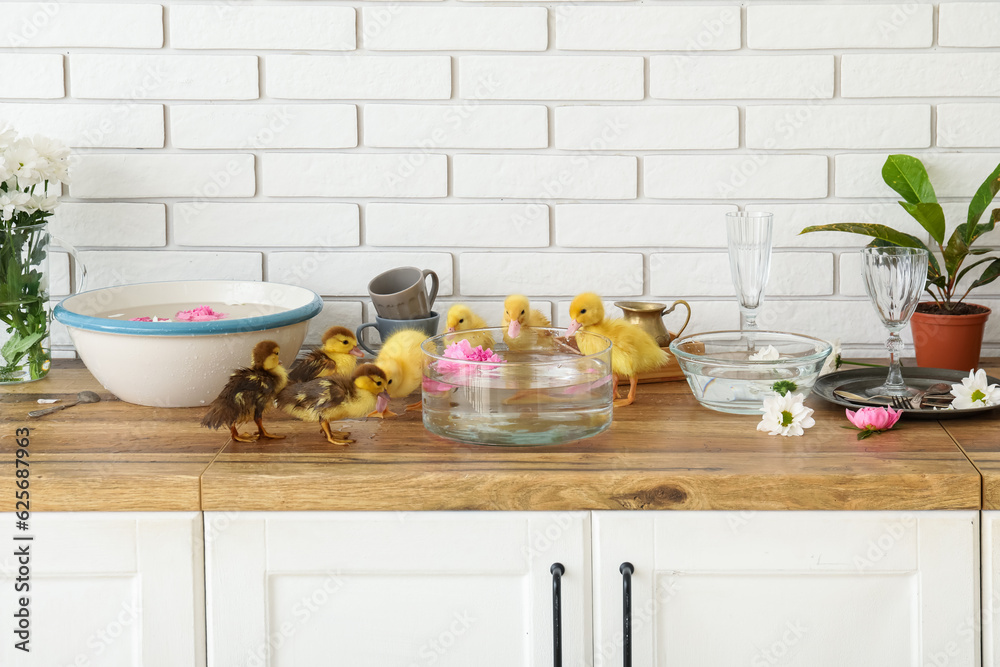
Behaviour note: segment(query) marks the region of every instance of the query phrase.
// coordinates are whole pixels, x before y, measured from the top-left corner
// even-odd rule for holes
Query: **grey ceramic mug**
[[[415,267],[399,267],[382,273],[370,281],[368,289],[373,304],[380,317],[396,320],[408,320],[428,318],[437,295],[439,284],[438,276],[431,270],[421,270]],[[426,277],[431,277],[431,286],[428,293],[426,283]]]
[[[383,318],[376,315],[376,323],[366,323],[359,326],[356,330],[356,338],[359,345],[372,355],[377,355],[379,351],[368,346],[363,340],[362,332],[367,328],[376,328],[380,339],[383,343],[392,333],[404,329],[414,329],[422,331],[429,337],[437,334],[439,319],[439,314],[432,311],[429,317],[417,319],[400,320]]]

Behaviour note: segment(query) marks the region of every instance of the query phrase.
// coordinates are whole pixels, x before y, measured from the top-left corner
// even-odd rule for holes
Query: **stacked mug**
[[[356,331],[357,340],[364,349],[373,355],[378,353],[363,342],[362,332],[367,328],[375,328],[381,341],[385,341],[394,332],[401,329],[415,329],[423,331],[429,336],[436,335],[440,316],[431,309],[438,293],[439,279],[435,272],[429,269],[423,270],[413,267],[398,267],[380,274],[370,281],[368,289],[376,314],[374,323],[362,324]]]

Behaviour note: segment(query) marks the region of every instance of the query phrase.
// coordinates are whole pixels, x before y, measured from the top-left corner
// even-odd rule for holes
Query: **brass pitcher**
[[[667,347],[673,338],[681,335],[690,320],[691,314],[690,304],[683,300],[677,300],[668,307],[664,304],[652,302],[617,302],[613,304],[624,312],[624,321],[636,325],[651,335],[661,347]],[[665,326],[663,320],[664,316],[673,312],[677,305],[683,305],[687,310],[687,317],[683,325],[676,335],[672,336]]]

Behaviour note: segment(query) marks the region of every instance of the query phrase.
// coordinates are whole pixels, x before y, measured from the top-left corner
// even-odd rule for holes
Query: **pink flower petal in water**
[[[493,353],[491,349],[483,349],[481,345],[473,349],[467,340],[463,339],[446,347],[443,356],[448,359],[454,359],[459,361],[447,361],[441,360],[436,363],[436,368],[439,373],[461,374],[470,375],[475,371],[477,367],[460,362],[468,361],[504,363],[506,360]],[[493,366],[479,367],[485,370],[492,370]]]
[[[143,316],[145,317],[140,317],[130,318],[129,322],[130,321],[148,322],[152,322],[153,320],[152,318],[148,316]]]
[[[228,314],[215,312],[210,306],[204,305],[185,311],[179,311],[175,316],[178,321],[184,321],[188,322],[199,321],[212,321],[226,318]]]

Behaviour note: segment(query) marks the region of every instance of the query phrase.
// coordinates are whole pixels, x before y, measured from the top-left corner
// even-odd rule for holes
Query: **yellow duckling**
[[[213,401],[201,423],[204,427],[216,429],[228,424],[233,441],[252,442],[259,438],[280,439],[286,437],[267,433],[262,422],[262,415],[266,407],[272,404],[275,397],[288,383],[288,374],[279,359],[280,348],[276,342],[268,340],[259,342],[253,349],[251,356],[251,366],[234,371],[219,396]],[[258,435],[240,434],[237,430],[237,425],[252,420],[258,427]]]
[[[617,397],[618,377],[629,377],[630,388],[626,399],[613,401],[616,408],[630,405],[635,399],[639,372],[655,370],[668,361],[669,356],[648,333],[636,326],[619,319],[606,319],[602,299],[595,293],[581,293],[574,298],[570,306],[571,322],[567,332],[567,337],[580,330],[605,336],[612,341],[612,378]],[[577,337],[576,341],[582,354],[593,354],[599,351],[594,341],[586,337]]]
[[[448,344],[462,340],[467,340],[472,347],[480,346],[484,349],[492,349],[495,343],[493,336],[488,332],[461,333],[471,329],[480,329],[488,327],[487,323],[467,306],[463,304],[456,304],[449,309],[446,322],[447,332],[455,334],[447,338]]]
[[[289,381],[293,383],[307,382],[316,378],[337,375],[351,377],[356,367],[358,359],[365,355],[358,346],[355,334],[343,326],[335,326],[326,330],[322,338],[322,346],[315,348],[304,357],[296,361],[289,371]]]
[[[547,327],[551,325],[550,320],[539,311],[531,308],[528,297],[518,294],[508,296],[505,300],[502,325],[505,330],[503,338],[509,349],[515,350],[532,348],[538,344],[538,335],[524,335],[524,330],[539,327]]]
[[[351,378],[336,375],[290,386],[278,394],[277,403],[281,409],[303,421],[318,421],[329,443],[344,445],[352,443],[349,432],[331,432],[329,421],[363,417],[373,409],[384,409],[390,399],[386,391],[387,379],[384,372],[373,364],[363,364],[356,369]]]
[[[374,363],[385,372],[388,379],[387,388],[390,398],[404,398],[420,388],[423,380],[423,357],[420,346],[428,336],[422,330],[402,329],[391,334],[384,342]],[[369,414],[377,417],[396,416],[393,412],[383,408]],[[407,411],[421,409],[421,400],[406,406]]]

